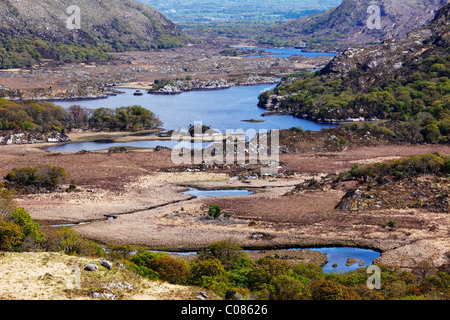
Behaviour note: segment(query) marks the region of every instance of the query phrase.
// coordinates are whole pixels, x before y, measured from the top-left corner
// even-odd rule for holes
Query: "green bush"
[[[10,217],[11,220],[22,228],[22,231],[24,235],[24,238],[29,238],[41,243],[45,240],[45,235],[41,230],[40,232],[40,227],[38,223],[32,220],[30,215],[25,209],[21,208],[16,208]]]
[[[66,181],[67,177],[67,172],[63,167],[57,166],[47,165],[40,165],[36,167],[31,167],[15,168],[3,178],[12,183],[16,186],[21,187],[26,187],[31,186],[39,189],[41,188],[54,189]]]
[[[83,256],[87,256],[96,257],[105,255],[103,248],[95,242],[82,237],[76,233],[73,229],[65,226],[57,228],[57,233],[55,241],[55,251],[62,251],[69,255]]]
[[[302,292],[305,288],[304,284],[300,281],[289,276],[285,275],[280,275],[272,279],[271,284],[269,291],[269,298],[272,300],[302,300]]]
[[[213,218],[215,219],[219,218],[222,213],[221,214],[221,209],[219,205],[210,205],[208,212],[208,215]]]
[[[203,260],[213,258],[218,259],[223,265],[226,268],[231,265],[239,258],[244,256],[244,252],[242,248],[238,243],[231,239],[225,239],[227,240],[218,241],[212,243],[200,253],[199,258]]]
[[[316,280],[311,282],[309,288],[312,300],[361,300],[361,298],[353,289],[336,282],[328,280]]]
[[[21,244],[23,237],[22,229],[16,224],[12,222],[8,222],[6,221],[0,220],[0,250],[9,251],[13,250]]]
[[[180,259],[176,259],[168,256],[161,256],[150,260],[148,264],[150,269],[151,269],[158,273],[160,279],[175,284],[179,284],[183,283],[186,277],[190,273],[186,262]]]
[[[188,283],[194,285],[207,288],[214,282],[224,282],[228,280],[226,271],[219,259],[212,258],[212,259],[203,260],[203,261],[196,260],[190,263],[190,274],[188,277]]]

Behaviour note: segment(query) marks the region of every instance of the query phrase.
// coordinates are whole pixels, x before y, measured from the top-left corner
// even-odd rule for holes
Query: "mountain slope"
[[[54,58],[65,61],[88,61],[100,58],[108,58],[107,51],[140,50],[180,46],[187,43],[188,37],[156,10],[148,6],[129,0],[0,0],[0,48],[1,68],[29,66],[33,64],[41,58]],[[72,12],[67,13],[68,8],[74,5],[80,7],[80,14],[81,30],[71,30],[66,27],[68,18],[72,16]]]
[[[450,142],[450,20],[449,16],[450,4],[446,4],[437,14],[431,23],[424,27],[417,29],[398,39],[390,39],[379,45],[347,49],[330,62],[326,67],[316,74],[299,77],[289,76],[273,90],[263,93],[260,97],[259,106],[273,111],[292,114],[317,121],[330,122],[386,119],[395,121],[400,120],[410,125],[409,129],[421,134],[427,142]]]
[[[425,25],[431,21],[439,9],[449,1],[446,0],[344,0],[339,6],[333,9],[304,18],[291,20],[280,26],[274,27],[270,31],[276,34],[297,38],[298,42],[306,42],[309,46],[316,47],[324,45],[343,48],[351,44],[364,44],[378,42],[391,38],[402,36],[416,28]],[[381,28],[368,28],[367,23],[372,14],[371,10],[368,14],[368,8],[374,4],[380,7],[380,18]]]

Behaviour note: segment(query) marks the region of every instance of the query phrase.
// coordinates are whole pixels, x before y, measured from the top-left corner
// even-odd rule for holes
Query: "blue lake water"
[[[177,95],[163,95],[145,94],[141,96],[134,96],[135,89],[122,89],[124,93],[104,99],[92,99],[72,101],[59,101],[54,103],[65,108],[75,104],[92,109],[103,107],[112,108],[135,105],[140,105],[154,112],[163,123],[163,129],[167,130],[186,129],[195,122],[199,122],[219,131],[224,132],[228,129],[236,130],[241,129],[245,131],[249,129],[259,130],[283,129],[300,126],[305,130],[319,131],[324,127],[329,125],[318,124],[314,122],[296,118],[292,116],[274,116],[262,117],[265,110],[257,107],[259,94],[275,87],[275,85],[257,85],[255,86],[242,86],[219,90],[185,92]],[[243,121],[251,119],[265,121],[260,123]]]
[[[294,55],[296,55],[308,57],[316,57],[323,56],[334,57],[337,55],[333,53],[315,52],[305,52],[301,49],[289,48],[259,48],[247,47],[233,46],[233,48],[242,49],[250,49],[263,50],[270,53],[269,55],[253,56],[249,56],[248,58],[262,57],[269,56],[284,58],[288,58]]]
[[[357,248],[347,247],[332,247],[328,248],[311,248],[310,250],[314,251],[318,251],[327,254],[328,263],[323,267],[324,272],[326,273],[337,272],[335,273],[343,272],[347,272],[355,270],[362,267],[366,267],[373,264],[374,259],[380,256],[379,252],[373,250]],[[363,266],[359,266],[358,262],[351,266],[346,266],[347,258],[355,258],[365,263]],[[337,264],[337,267],[333,267],[333,264]]]
[[[197,121],[223,133],[229,130],[248,132],[261,130],[288,129],[294,127],[300,127],[305,130],[318,131],[325,127],[330,127],[330,125],[324,125],[286,115],[282,115],[263,117],[264,109],[258,108],[258,96],[263,92],[274,88],[276,84],[269,85],[243,86],[220,90],[198,91],[185,92],[177,95],[162,95],[146,94],[139,96],[134,95],[135,89],[123,89],[121,94],[103,99],[91,99],[72,101],[59,101],[54,103],[66,108],[75,104],[92,109],[103,107],[108,108],[115,108],[134,105],[140,105],[154,112],[163,123],[163,130],[186,130]],[[141,141],[137,142],[117,143],[104,143],[92,142],[76,144],[72,143],[62,146],[49,148],[50,151],[69,152],[85,150],[89,151],[106,149],[111,147],[122,146],[153,148],[159,145],[172,148],[177,142],[165,141]],[[308,57],[327,56],[333,57],[337,54],[317,52],[304,52],[300,49],[286,48],[256,48],[266,50],[275,56],[288,58],[293,55],[303,55]],[[259,120],[262,122],[248,122],[248,120]]]
[[[135,105],[140,105],[154,112],[163,123],[163,130],[186,130],[197,121],[223,133],[229,130],[246,132],[251,129],[257,133],[261,130],[286,129],[294,127],[301,127],[305,130],[317,131],[330,126],[286,115],[271,116],[263,117],[264,110],[257,106],[259,94],[275,87],[275,83],[271,85],[242,86],[219,90],[185,92],[177,95],[163,95],[145,94],[141,96],[134,96],[135,89],[122,89],[123,93],[103,99],[91,99],[72,101],[59,101],[54,103],[65,108],[75,104],[91,109],[103,107],[112,108]],[[57,152],[75,152],[83,150],[89,151],[107,149],[111,147],[122,146],[153,148],[159,145],[172,148],[177,142],[167,141],[137,141],[122,143],[100,143],[96,142],[78,143],[71,143],[61,146],[52,147],[46,150]],[[264,122],[248,122],[244,120],[260,120]]]

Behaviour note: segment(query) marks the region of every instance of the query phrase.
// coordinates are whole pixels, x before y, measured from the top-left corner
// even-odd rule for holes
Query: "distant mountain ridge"
[[[1,63],[0,68],[30,66],[43,57],[67,61],[90,61],[99,58],[108,58],[107,51],[140,50],[181,46],[187,43],[189,39],[180,29],[152,7],[130,0],[0,0],[0,53]],[[67,21],[73,13],[67,10],[71,6],[78,6],[80,10],[80,30],[72,30],[67,28]]]
[[[449,3],[439,10],[434,19],[427,25],[410,32],[404,36],[387,40],[380,44],[348,48],[336,57],[322,70],[314,74],[293,75],[284,78],[277,87],[260,95],[259,106],[268,110],[268,114],[290,114],[302,118],[329,123],[344,122],[390,120],[383,125],[392,125],[391,129],[382,128],[387,134],[407,137],[412,141],[424,141],[432,143],[450,143],[450,3]]]
[[[404,35],[418,27],[426,25],[433,19],[438,10],[446,4],[449,0],[344,0],[339,6],[333,9],[304,18],[291,20],[279,26],[273,27],[268,31],[277,35],[294,38],[300,43],[304,42],[309,46],[319,48],[323,46],[333,46],[339,48],[345,48],[349,45],[374,43]],[[376,28],[369,28],[367,22],[375,12],[368,10],[369,6],[378,6],[380,14],[380,26]]]

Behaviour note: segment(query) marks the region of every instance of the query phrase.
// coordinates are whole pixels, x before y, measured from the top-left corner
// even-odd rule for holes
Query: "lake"
[[[248,58],[264,57],[268,56],[284,58],[288,58],[294,55],[309,57],[317,57],[321,56],[334,57],[338,54],[322,52],[305,52],[301,49],[291,48],[259,48],[249,47],[235,46],[231,46],[234,48],[243,50],[248,49],[263,50],[269,53],[269,55],[253,56],[248,56]]]
[[[135,89],[122,89],[124,93],[104,99],[92,99],[72,101],[59,101],[53,103],[66,108],[74,104],[93,109],[102,107],[113,108],[135,105],[140,105],[154,112],[163,123],[164,130],[188,129],[190,125],[198,121],[214,129],[224,132],[228,129],[241,129],[245,131],[251,128],[256,130],[263,129],[283,129],[300,126],[305,130],[318,131],[329,125],[318,124],[314,122],[296,118],[288,115],[263,117],[262,113],[266,111],[257,106],[259,93],[275,88],[275,84],[269,85],[241,86],[218,90],[184,92],[176,95],[165,95],[145,94],[141,96],[134,96]],[[244,122],[251,119],[264,121],[262,122]]]
[[[287,129],[294,127],[301,127],[305,130],[318,131],[325,127],[330,127],[330,125],[321,124],[287,115],[280,115],[263,117],[262,113],[266,110],[257,106],[259,93],[275,88],[275,84],[271,85],[239,86],[220,90],[198,91],[184,92],[177,95],[163,95],[145,94],[141,96],[134,96],[135,89],[122,89],[123,93],[103,99],[91,99],[72,101],[59,101],[54,103],[62,107],[67,108],[74,104],[91,109],[103,107],[112,108],[135,105],[140,105],[154,112],[163,123],[163,130],[186,130],[196,121],[222,132],[229,130],[241,130],[245,132],[250,129],[258,130]],[[46,150],[56,152],[75,152],[83,150],[90,151],[107,149],[111,147],[122,146],[152,148],[159,146],[173,147],[176,143],[172,141],[155,140],[120,143],[101,143],[97,142],[75,143],[51,147]],[[247,122],[254,119],[259,122]]]
[[[195,149],[197,146],[193,143],[186,141],[157,140],[156,140],[146,140],[142,141],[118,142],[88,142],[70,143],[59,145],[52,146],[45,149],[46,151],[55,152],[78,152],[83,150],[86,151],[96,151],[103,150],[115,147],[124,147],[147,148],[156,148],[157,146],[166,147],[171,149],[175,147],[180,148]],[[203,142],[200,147],[203,149],[212,144],[210,142]]]
[[[221,132],[241,130],[245,132],[250,129],[257,131],[261,130],[286,129],[294,127],[300,127],[304,130],[319,131],[323,128],[333,126],[321,124],[287,115],[280,115],[263,117],[262,114],[266,111],[257,106],[259,101],[258,97],[261,93],[274,88],[276,84],[232,87],[228,89],[184,92],[176,95],[164,95],[146,94],[139,96],[134,95],[135,89],[121,89],[123,93],[103,99],[91,99],[72,101],[59,101],[54,103],[66,108],[75,104],[92,109],[103,107],[110,108],[116,108],[134,105],[140,105],[154,112],[163,123],[163,130],[186,130],[197,121]],[[91,142],[75,144],[71,143],[61,146],[52,147],[46,150],[58,152],[74,152],[83,150],[90,151],[107,149],[111,147],[124,146],[150,148],[161,146],[172,148],[177,143],[170,141],[154,141],[144,141],[120,143],[107,143]],[[303,55],[308,57],[327,56],[333,57],[337,54],[317,52],[304,52],[300,49],[288,48],[255,48],[268,51],[274,56],[287,58],[293,55]],[[234,47],[244,49],[247,47]]]

